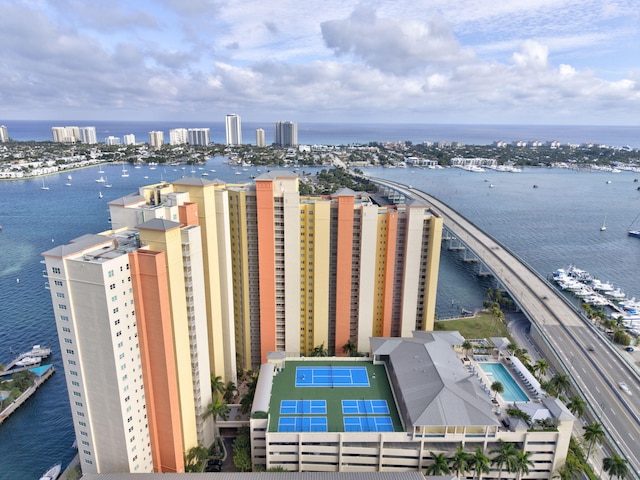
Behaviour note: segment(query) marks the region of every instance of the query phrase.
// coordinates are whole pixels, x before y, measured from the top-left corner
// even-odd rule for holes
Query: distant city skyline
[[[294,8],[281,2],[235,2],[147,0],[132,3],[119,0],[95,4],[76,0],[31,2],[0,0],[0,37],[4,53],[0,84],[1,124],[9,120],[198,120],[221,119],[230,112],[237,112],[246,122],[285,117],[297,122],[338,122],[637,125],[640,105],[640,13],[634,0],[524,0],[520,2],[423,0],[418,2],[381,0],[369,6],[354,0],[297,3]]]

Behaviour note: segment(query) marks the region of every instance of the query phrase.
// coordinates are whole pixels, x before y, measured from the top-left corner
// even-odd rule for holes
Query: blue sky
[[[436,123],[640,125],[640,11],[637,0],[397,0],[364,1],[331,0],[0,0],[0,119],[115,120],[222,120],[227,113],[239,113],[245,121]]]

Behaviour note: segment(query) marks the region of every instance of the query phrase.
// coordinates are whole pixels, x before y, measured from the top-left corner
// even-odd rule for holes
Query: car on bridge
[[[621,389],[622,390],[626,393],[630,395],[632,395],[632,393],[630,389],[628,387],[625,382],[619,382],[618,384]]]

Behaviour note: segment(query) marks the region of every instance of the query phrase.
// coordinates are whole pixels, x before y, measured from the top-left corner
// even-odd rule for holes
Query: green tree
[[[546,359],[541,359],[536,361],[533,368],[534,372],[538,374],[539,379],[545,376],[549,368],[549,365]]]
[[[351,357],[356,356],[357,352],[357,345],[351,340],[353,339],[349,339],[345,345],[342,348],[343,353],[347,354]]]
[[[621,457],[614,453],[612,457],[607,457],[603,459],[603,469],[608,473],[610,477],[615,477],[621,479],[625,477],[628,473],[628,467],[627,460]]]
[[[492,454],[496,454],[491,461],[492,465],[497,465],[499,469],[498,476],[498,480],[502,478],[503,469],[506,468],[508,472],[513,472],[514,468],[515,453],[515,448],[513,443],[507,442],[500,440],[500,447],[489,452]]]
[[[473,347],[473,345],[469,340],[465,340],[462,344],[461,346],[465,356],[469,357],[469,352],[472,351]]]
[[[478,479],[478,480],[482,480],[482,475],[490,472],[490,461],[489,457],[484,454],[481,447],[478,446],[475,452],[472,457],[471,462],[474,472],[474,477]]]
[[[225,385],[223,394],[223,398],[226,403],[232,403],[236,396],[238,392],[237,393],[237,388],[235,383],[231,381],[228,381]]]
[[[245,472],[251,471],[252,467],[251,456],[250,436],[248,427],[242,427],[238,429],[238,434],[233,443],[233,463],[240,471]]]
[[[451,463],[451,467],[455,470],[457,478],[460,479],[460,476],[464,474],[471,469],[472,455],[464,450],[463,446],[458,446],[455,453],[450,459]]]
[[[550,381],[555,387],[557,390],[559,397],[563,395],[570,388],[571,384],[568,375],[564,374],[555,374]]]
[[[214,376],[212,373],[211,378],[211,388],[212,392],[214,395],[218,394],[222,394],[224,393],[225,385],[223,381],[221,376]]]
[[[586,403],[581,397],[577,396],[572,396],[569,400],[566,405],[569,410],[578,418],[582,417]]]
[[[185,458],[185,472],[200,472],[203,470],[204,462],[207,458],[208,452],[206,448],[202,446],[199,446],[190,448]]]
[[[593,446],[596,442],[600,442],[605,436],[605,432],[601,424],[596,422],[593,422],[583,427],[584,431],[583,436],[584,440],[588,442],[588,448],[586,458],[587,462],[588,461]]]
[[[242,397],[240,403],[241,407],[241,411],[244,415],[251,411],[252,405],[254,398],[258,379],[254,372],[250,372],[249,378],[246,384],[247,386],[247,391]]]
[[[436,454],[431,451],[430,454],[433,459],[433,463],[428,466],[425,471],[427,475],[437,476],[447,474],[451,472],[449,465],[449,460],[444,453]]]
[[[35,374],[29,370],[23,370],[19,372],[12,375],[13,386],[23,392],[34,384]]]
[[[494,392],[494,400],[497,396],[497,394],[502,394],[504,391],[504,387],[502,383],[498,381],[494,381],[491,385],[490,389]]]
[[[207,405],[205,411],[202,415],[203,420],[211,416],[213,418],[214,426],[214,441],[218,434],[218,429],[217,422],[218,418],[226,420],[229,413],[229,408],[226,402],[222,400],[216,395],[211,403]]]
[[[324,343],[323,343],[315,347],[314,348],[310,354],[311,357],[326,357],[328,356],[328,352],[324,345]]]
[[[528,452],[523,450],[516,450],[514,457],[513,467],[517,475],[515,479],[520,480],[523,473],[524,474],[529,474],[529,468],[535,465],[529,458],[532,452]]]

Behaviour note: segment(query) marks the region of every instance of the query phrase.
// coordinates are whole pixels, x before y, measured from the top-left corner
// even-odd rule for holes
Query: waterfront
[[[298,123],[298,139],[301,144],[338,145],[366,144],[370,142],[458,142],[471,145],[489,145],[496,141],[504,141],[510,143],[514,141],[557,141],[563,144],[580,144],[588,142],[616,147],[640,148],[640,127],[624,126],[530,125],[423,124],[376,124]],[[127,134],[134,134],[137,142],[149,142],[149,131],[155,130],[164,131],[166,143],[169,139],[169,130],[175,128],[210,128],[211,142],[225,142],[225,128],[224,119],[208,122],[176,121],[96,121],[78,120],[22,121],[0,120],[0,125],[6,124],[10,138],[19,141],[52,141],[51,127],[72,125],[79,126],[95,126],[98,141],[103,142],[107,136],[115,136],[121,139]],[[256,129],[264,128],[267,145],[273,141],[274,121],[256,122],[243,121],[242,125],[243,143],[255,144]]]
[[[0,182],[0,290],[0,361],[7,363],[12,357],[10,349],[16,354],[38,343],[50,345],[53,350],[53,363],[59,371],[22,407],[0,429],[6,451],[0,458],[0,480],[35,478],[51,464],[61,461],[65,466],[76,452],[71,448],[74,438],[49,293],[45,288],[40,253],[55,245],[64,243],[85,233],[94,233],[108,228],[107,201],[135,191],[141,184],[177,178],[183,171],[173,167],[130,169],[128,178],[121,178],[120,165],[105,166],[105,175],[113,185],[111,189],[102,188],[103,198],[99,200],[98,167],[74,171],[70,187],[65,186],[67,172],[47,177],[48,191],[40,190],[41,179]],[[627,227],[640,211],[640,195],[632,173],[584,173],[565,170],[527,169],[518,174],[496,172],[472,173],[457,169],[425,170],[369,168],[363,170],[369,175],[396,180],[426,191],[448,203],[507,246],[544,275],[572,263],[620,287],[628,294],[640,297],[640,286],[637,280],[640,269],[640,240],[626,236]],[[437,310],[442,317],[481,307],[485,289],[493,284],[491,279],[478,280],[474,273],[476,265],[463,263],[455,253],[443,252]],[[209,179],[218,178],[230,182],[248,181],[253,169],[239,175],[219,158],[192,174],[189,166],[184,172],[188,176],[209,173]],[[599,231],[606,215],[607,231]],[[301,168],[301,172],[319,169]]]

